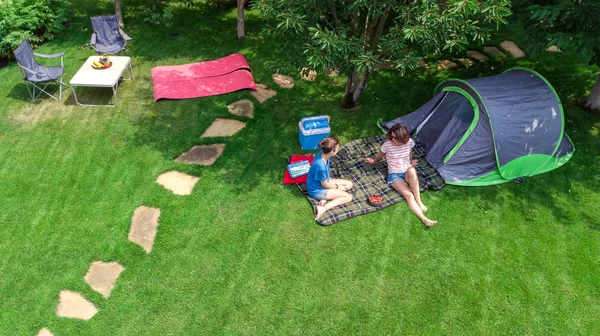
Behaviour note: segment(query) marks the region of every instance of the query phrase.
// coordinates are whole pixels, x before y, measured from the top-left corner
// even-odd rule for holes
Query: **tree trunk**
[[[120,0],[114,0],[115,13],[117,17],[119,23],[119,27],[124,28],[124,23],[122,18],[122,14]]]
[[[237,38],[240,39],[244,39],[245,37],[245,27],[244,6],[247,0],[237,0]]]
[[[347,77],[347,82],[345,94],[344,98],[342,102],[341,107],[345,109],[351,109],[355,107],[359,97],[364,91],[367,86],[368,80],[370,76],[371,71],[367,71],[363,72],[357,71]]]
[[[597,78],[597,79],[592,88],[591,92],[588,97],[587,101],[585,105],[588,108],[596,110],[596,109],[600,109],[600,74]]]

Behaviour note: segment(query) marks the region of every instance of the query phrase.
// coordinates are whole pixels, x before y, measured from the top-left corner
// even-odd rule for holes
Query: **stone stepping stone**
[[[272,74],[272,77],[275,82],[282,88],[293,88],[294,86],[294,81],[292,77],[280,74],[274,73],[276,74]]]
[[[157,233],[158,219],[160,215],[160,209],[141,206],[136,209],[133,216],[128,238],[132,242],[141,246],[147,254],[151,252],[156,234]]]
[[[468,68],[475,64],[471,59],[467,58],[459,58],[461,59],[457,59],[467,68]]]
[[[517,58],[525,57],[526,56],[524,52],[517,46],[515,42],[507,40],[504,41],[500,43],[500,45],[504,50],[512,55],[512,57]]]
[[[67,290],[60,291],[59,302],[56,309],[56,314],[58,317],[62,317],[87,320],[91,319],[99,310],[79,293]]]
[[[562,50],[555,45],[551,46],[546,49],[546,51],[551,52],[562,52]]]
[[[36,336],[55,336],[46,328],[42,328],[37,334]]]
[[[426,60],[421,59],[420,61],[419,59],[418,66],[421,68],[425,68],[423,69],[429,70],[430,68],[427,62],[424,61]]]
[[[191,175],[176,171],[170,171],[160,175],[157,179],[156,182],[161,185],[166,189],[171,191],[176,195],[190,195],[195,185],[199,180],[199,178]]]
[[[111,262],[107,263],[100,261],[94,261],[90,266],[90,267],[84,278],[85,282],[88,283],[93,290],[101,294],[106,298],[110,297],[111,292],[114,287],[116,281],[120,274],[125,268],[117,262]]]
[[[488,55],[502,57],[500,58],[506,57],[505,54],[496,47],[494,46],[488,46],[484,47],[484,50]]]
[[[228,108],[229,112],[235,115],[251,118],[253,118],[254,114],[254,105],[251,101],[247,99],[243,99],[232,103],[228,105]]]
[[[467,56],[470,58],[475,59],[481,62],[484,62],[489,59],[488,57],[477,51],[473,50],[468,50],[467,52]]]
[[[210,137],[222,137],[231,136],[235,134],[245,127],[246,123],[241,121],[229,119],[223,119],[217,118],[201,136],[201,138]]]
[[[446,69],[455,68],[458,66],[456,63],[449,60],[439,60],[437,66],[438,70]]]
[[[212,145],[201,145],[192,147],[192,148],[178,157],[175,161],[177,162],[189,164],[195,164],[207,166],[213,164],[216,160],[222,153],[225,147],[225,144],[214,144]]]
[[[317,72],[314,70],[310,70],[306,67],[305,67],[300,70],[301,78],[304,80],[312,82],[316,80]]]
[[[257,91],[250,91],[251,95],[255,97],[261,104],[268,99],[276,95],[276,91],[273,90],[269,88],[265,85],[261,83],[257,84],[256,83]]]

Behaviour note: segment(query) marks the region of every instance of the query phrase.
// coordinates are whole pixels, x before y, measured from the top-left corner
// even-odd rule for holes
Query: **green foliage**
[[[8,58],[12,57],[12,51],[27,37],[32,43],[39,43],[53,38],[55,34],[63,30],[64,26],[68,19],[69,2],[60,0],[43,0],[39,1],[17,0],[10,0],[6,2],[0,2],[0,58]]]
[[[320,0],[259,0],[253,4],[272,24],[265,29],[271,35],[285,37],[287,42],[281,45],[281,49],[293,56],[298,65],[308,65],[316,69],[339,68],[344,74],[351,74],[357,71],[377,69],[384,59],[391,59],[401,71],[416,68],[421,55],[432,53],[436,54],[464,49],[473,41],[482,42],[489,38],[491,31],[506,22],[506,17],[511,14],[508,0],[478,1],[474,0],[450,1],[440,2],[432,0],[408,1],[344,0],[338,1]]]
[[[550,4],[542,5],[536,4],[526,7],[529,13],[526,34],[526,42],[530,45],[529,52],[534,53],[539,53],[549,46],[555,45],[563,50],[578,53],[588,60],[597,63],[600,52],[600,3],[596,0],[566,0],[545,1]]]
[[[162,26],[169,27],[173,25],[172,18],[173,20],[173,13],[175,8],[169,4],[161,8],[158,6],[154,5],[150,7],[146,7],[144,11],[144,21],[158,26]]]

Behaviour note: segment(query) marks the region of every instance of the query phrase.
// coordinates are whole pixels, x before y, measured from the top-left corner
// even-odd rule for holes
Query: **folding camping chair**
[[[62,86],[69,87],[62,82],[62,77],[64,68],[63,59],[63,52],[55,54],[46,54],[34,53],[28,40],[24,40],[13,52],[32,100],[36,100],[42,92],[54,99],[60,101],[62,98]],[[61,62],[61,66],[44,66],[39,64],[36,60],[34,56],[45,58],[56,58],[60,57]],[[46,87],[52,83],[48,82],[54,82],[59,85],[59,94],[58,98],[46,91]],[[30,83],[33,87],[30,89]],[[36,88],[38,91],[36,94]]]
[[[94,32],[91,37],[90,46],[100,54],[106,53],[107,54],[115,54],[122,51],[125,53],[126,41],[131,40],[131,38],[120,28],[116,14],[107,16],[96,16],[91,18],[90,17]]]

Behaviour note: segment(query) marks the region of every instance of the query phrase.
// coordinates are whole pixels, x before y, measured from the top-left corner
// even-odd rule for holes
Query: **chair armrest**
[[[60,52],[62,53],[51,54],[47,54],[33,53],[36,56],[44,58],[53,58],[62,57],[64,54],[64,52]]]
[[[94,46],[96,43],[97,38],[96,33],[93,33],[91,37],[90,44],[90,45]]]
[[[122,36],[125,41],[128,41],[133,39],[127,35],[123,30],[119,28],[119,32],[121,36]]]
[[[40,77],[40,75],[44,75],[44,73],[42,72],[35,71],[26,67],[21,65],[22,64],[18,64],[18,67],[22,69],[27,72],[37,76]]]

